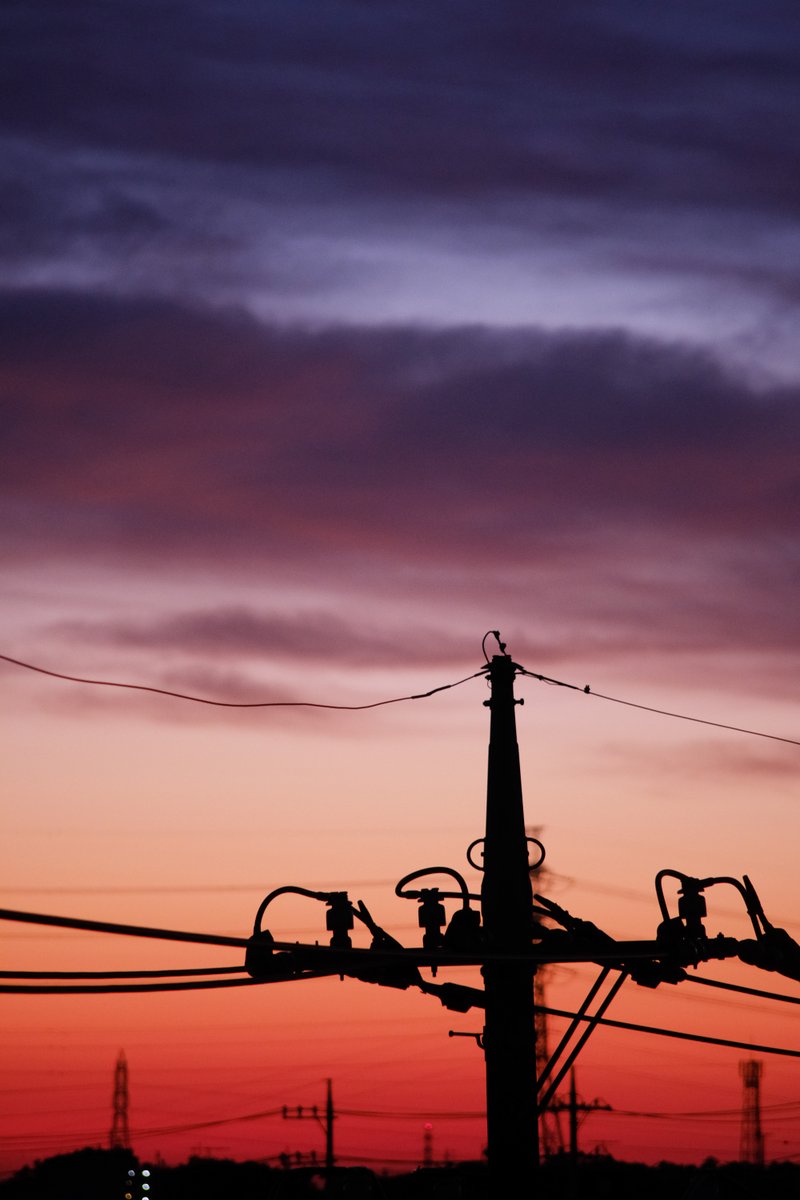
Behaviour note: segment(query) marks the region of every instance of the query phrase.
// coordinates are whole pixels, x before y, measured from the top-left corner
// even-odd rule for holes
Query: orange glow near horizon
[[[9,669],[5,677],[19,710],[9,702],[8,784],[16,799],[8,838],[2,898],[10,908],[247,936],[261,896],[282,883],[346,889],[404,944],[419,944],[415,905],[393,896],[393,882],[410,870],[441,863],[462,867],[474,891],[481,881],[462,859],[467,843],[482,834],[487,727],[481,680],[417,704],[363,713],[273,721],[272,714],[197,724],[155,719],[151,701],[131,712],[125,697],[93,696],[91,709],[70,711],[68,685],[46,681],[37,689]],[[256,1158],[321,1147],[315,1125],[255,1114],[289,1105],[323,1105],[325,1078],[334,1081],[337,1154],[397,1165],[421,1162],[423,1121],[433,1123],[436,1160],[480,1157],[484,1144],[482,1055],[471,1038],[448,1038],[448,1031],[480,1031],[481,1015],[448,1013],[433,998],[348,981],[322,980],[207,992],[104,996],[6,996],[2,1061],[6,1107],[2,1161],[4,1170],[60,1150],[107,1142],[117,1050],[128,1054],[132,1143],[140,1157],[180,1161],[193,1152]],[[619,937],[653,936],[658,918],[651,878],[664,865],[700,874],[749,872],[778,925],[792,912],[793,876],[775,865],[774,838],[741,824],[751,805],[752,779],[719,772],[729,735],[619,712],[614,706],[519,680],[527,704],[518,714],[527,820],[543,829],[552,898]],[[740,1051],[603,1028],[595,1032],[577,1063],[578,1091],[613,1106],[587,1117],[580,1142],[626,1159],[693,1161],[737,1157]],[[650,991],[627,984],[607,1015],[616,1019],[792,1048],[797,1042],[797,1009],[686,985]],[[5,962],[13,970],[113,970],[237,964],[240,952],[4,924]],[[275,902],[265,923],[278,938],[325,939],[323,907],[288,896]],[[594,974],[591,967],[565,965],[547,971],[547,1003],[568,1010],[577,1008]],[[747,937],[747,923],[732,891],[709,892],[709,931]],[[794,1060],[764,1055],[763,1104],[793,1101]],[[699,973],[788,993],[792,983],[737,965],[710,963]],[[766,1121],[771,1155],[792,1152],[791,1124],[778,1113]],[[775,765],[774,811],[780,811],[781,773],[788,746],[757,751]],[[389,674],[370,683],[376,695],[397,691]],[[463,968],[449,977],[480,986],[478,973]],[[701,777],[705,803],[697,806],[692,777]],[[701,1114],[657,1120],[647,1113]],[[551,1018],[553,1044],[565,1022]]]

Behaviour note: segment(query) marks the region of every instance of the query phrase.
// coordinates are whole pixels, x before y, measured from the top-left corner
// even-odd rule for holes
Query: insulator
[[[348,949],[352,947],[352,941],[348,932],[354,928],[354,918],[351,904],[346,892],[331,893],[327,902],[326,927],[332,934],[330,941],[331,947],[338,949]]]
[[[476,948],[480,941],[480,915],[477,910],[468,907],[455,910],[453,915],[444,935],[443,944],[447,949],[468,951]]]
[[[425,948],[433,949],[441,946],[443,940],[441,931],[446,922],[446,910],[440,898],[441,893],[437,887],[430,889],[421,889],[420,895],[418,917],[419,926],[424,929],[423,944]]]

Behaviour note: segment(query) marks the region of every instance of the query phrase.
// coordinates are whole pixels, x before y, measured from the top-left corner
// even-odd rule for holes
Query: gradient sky
[[[428,689],[478,670],[483,631],[497,627],[525,667],[633,701],[797,738],[800,373],[798,254],[800,51],[795,4],[580,2],[564,5],[358,2],[18,0],[0,13],[0,119],[3,652],[60,671],[198,692],[224,700],[295,699],[354,704]],[[280,883],[350,887],[399,938],[415,940],[415,909],[392,895],[400,875],[437,862],[464,868],[463,849],[483,831],[487,719],[480,680],[423,701],[358,714],[271,710],[245,715],[49,680],[2,666],[6,812],[2,904],[41,911],[246,935],[262,895]],[[161,1136],[146,1131],[322,1099],[326,1076],[343,1108],[442,1113],[483,1108],[482,1058],[472,1042],[446,1034],[481,1027],[425,998],[338,980],[176,997],[4,998],[1,1166],[107,1137],[116,1052],[128,1052],[135,1149],[177,1161],[197,1145],[240,1157],[320,1145],[316,1128],[272,1120]],[[619,936],[652,936],[659,917],[651,880],[659,868],[753,877],[768,914],[797,934],[798,748],[658,717],[526,680],[518,718],[528,824],[543,828],[555,899]],[[625,1111],[737,1110],[741,1053],[608,1031],[596,1034],[579,1063],[579,1090]],[[689,986],[650,993],[627,985],[612,1015],[750,1041],[800,1047],[796,1010]],[[232,956],[8,925],[0,933],[10,969],[224,965]],[[584,1145],[648,1160],[737,1156],[736,1113],[716,1119],[657,1121],[596,1113],[583,1128]],[[414,1160],[422,1151],[422,1120],[342,1117],[336,1132],[342,1154]],[[479,1155],[481,1121],[434,1118],[434,1154]],[[318,907],[285,902],[271,925],[276,936],[323,936]],[[765,1058],[764,1104],[800,1101],[792,1059]],[[791,1109],[767,1121],[769,1157],[800,1152],[799,1117]],[[561,967],[548,980],[553,1004],[577,1004],[591,974]],[[747,935],[732,894],[711,895],[709,931]],[[712,965],[704,973],[796,993],[796,986],[749,969]]]

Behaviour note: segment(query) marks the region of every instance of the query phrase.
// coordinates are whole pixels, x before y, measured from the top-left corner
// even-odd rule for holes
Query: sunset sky
[[[798,257],[800,54],[795,3],[584,1],[564,5],[276,0],[18,0],[0,13],[2,505],[2,654],[68,674],[143,684],[225,700],[298,700],[352,705],[425,691],[479,670],[483,632],[497,628],[524,667],[610,696],[792,739],[799,738],[800,296]],[[5,810],[0,904],[10,908],[247,936],[261,897],[280,884],[349,889],[402,942],[417,943],[416,906],[393,896],[399,877],[432,864],[457,867],[478,888],[463,852],[483,832],[488,722],[482,679],[418,701],[360,712],[212,709],[164,697],[67,684],[0,662]],[[0,996],[0,1169],[108,1138],[115,1057],[129,1058],[133,1148],[176,1162],[199,1150],[245,1158],[323,1147],[318,1127],[273,1119],[182,1129],[290,1104],[321,1104],[329,1076],[343,1114],[335,1131],[341,1156],[418,1162],[428,1114],[437,1158],[479,1157],[485,1140],[483,1110],[483,1059],[473,1040],[447,1034],[481,1029],[481,1015],[447,1013],[432,998],[335,980],[160,996]],[[797,856],[800,747],[671,719],[524,679],[518,719],[527,822],[546,842],[552,898],[619,937],[653,937],[659,917],[652,880],[659,868],[752,878],[770,918],[800,938]],[[608,1030],[596,1032],[578,1063],[578,1090],[619,1110],[587,1118],[581,1147],[648,1161],[737,1157],[743,1052]],[[648,992],[627,983],[609,1016],[800,1050],[800,1009],[689,985]],[[104,970],[236,964],[237,953],[2,924],[5,970]],[[800,1096],[795,1059],[762,1055],[764,1105],[798,1104],[765,1113],[768,1158],[800,1154]],[[275,937],[324,938],[324,908],[285,899],[269,911]],[[558,967],[547,977],[550,1003],[574,1008],[594,975],[590,968]],[[707,964],[699,973],[800,996],[800,985],[741,965]],[[749,934],[731,888],[709,893],[709,933]],[[706,1114],[657,1121],[632,1112]]]

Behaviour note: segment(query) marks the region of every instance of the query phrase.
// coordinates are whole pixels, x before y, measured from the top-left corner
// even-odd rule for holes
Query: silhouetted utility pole
[[[334,1123],[335,1117],[332,1094],[332,1082],[330,1078],[326,1080],[326,1115],[325,1126],[326,1148],[326,1161],[325,1159],[326,1171],[330,1174],[335,1166],[334,1149]]]
[[[570,1078],[569,1097],[567,1102],[557,1099],[550,1102],[552,1110],[558,1112],[566,1110],[569,1116],[569,1156],[574,1167],[577,1163],[579,1152],[578,1136],[579,1122],[578,1117],[579,1113],[586,1114],[596,1111],[611,1111],[611,1106],[606,1102],[596,1099],[591,1102],[579,1101],[577,1097],[575,1071],[574,1066],[570,1072]]]
[[[492,698],[485,702],[491,711],[482,905],[483,924],[488,955],[520,955],[520,962],[488,962],[484,967],[486,1015],[484,1038],[486,1073],[488,1157],[494,1196],[519,1195],[520,1181],[538,1166],[538,1146],[535,1041],[533,997],[533,971],[529,961],[531,947],[532,897],[524,820],[518,745],[516,737],[514,679],[518,668],[499,643],[502,653],[492,658],[488,674]]]
[[[573,1165],[577,1165],[578,1153],[578,1109],[575,1074],[574,1067],[570,1072],[569,1105],[569,1154]]]
[[[282,1109],[282,1115],[284,1120],[314,1120],[320,1125],[325,1135],[325,1170],[329,1182],[335,1165],[334,1144],[334,1122],[336,1118],[333,1104],[332,1087],[332,1079],[326,1079],[326,1095],[325,1118],[321,1118],[317,1105],[310,1107],[298,1106],[294,1108],[284,1105]]]

